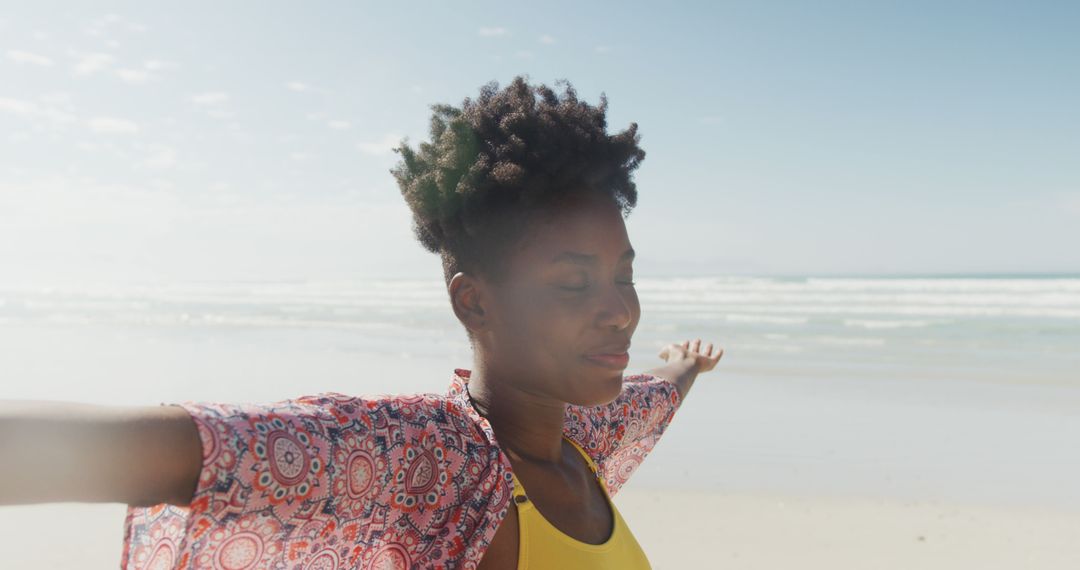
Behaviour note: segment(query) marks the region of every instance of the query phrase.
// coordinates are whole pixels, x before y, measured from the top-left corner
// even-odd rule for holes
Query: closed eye
[[[560,289],[569,291],[580,292],[587,290],[589,286],[585,285],[580,287],[571,287],[559,286]],[[616,284],[626,286],[634,286],[636,283],[632,281],[617,281]]]

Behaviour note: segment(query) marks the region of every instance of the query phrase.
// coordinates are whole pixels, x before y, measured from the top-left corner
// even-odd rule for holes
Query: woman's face
[[[633,252],[621,213],[612,198],[588,196],[558,210],[556,215],[532,222],[519,249],[510,255],[508,281],[486,289],[490,296],[490,327],[480,335],[485,359],[524,390],[577,405],[597,405],[611,402],[620,393],[630,340],[640,319],[641,308],[633,283]]]

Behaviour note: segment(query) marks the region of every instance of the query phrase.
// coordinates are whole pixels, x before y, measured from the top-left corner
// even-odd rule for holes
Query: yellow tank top
[[[566,438],[583,456],[599,482],[614,517],[613,532],[606,542],[595,545],[577,540],[564,533],[547,521],[528,498],[520,481],[513,474],[514,498],[517,509],[519,525],[519,545],[518,570],[557,568],[561,570],[590,569],[649,570],[651,567],[644,553],[611,500],[603,478],[597,474],[597,467],[590,457],[575,442]]]

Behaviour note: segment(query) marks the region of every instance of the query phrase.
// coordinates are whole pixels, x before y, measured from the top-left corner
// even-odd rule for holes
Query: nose
[[[634,317],[634,304],[633,293],[624,290],[623,286],[617,284],[607,287],[602,298],[602,303],[598,317],[600,326],[605,327],[613,327],[619,330],[629,327]]]

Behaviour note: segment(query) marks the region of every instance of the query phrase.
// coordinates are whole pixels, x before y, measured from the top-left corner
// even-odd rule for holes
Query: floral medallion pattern
[[[455,368],[448,394],[381,395],[357,397],[331,392],[263,405],[185,402],[180,404],[194,419],[203,447],[203,465],[192,502],[186,507],[164,505],[128,508],[121,566],[126,569],[267,569],[280,570],[399,569],[421,567],[476,568],[505,515],[512,493],[511,465],[499,448],[489,423],[474,410],[465,390],[471,371]],[[612,496],[627,481],[662,435],[680,403],[675,387],[665,379],[643,374],[625,377],[623,392],[613,403],[594,407],[568,406],[563,431],[595,460]]]

